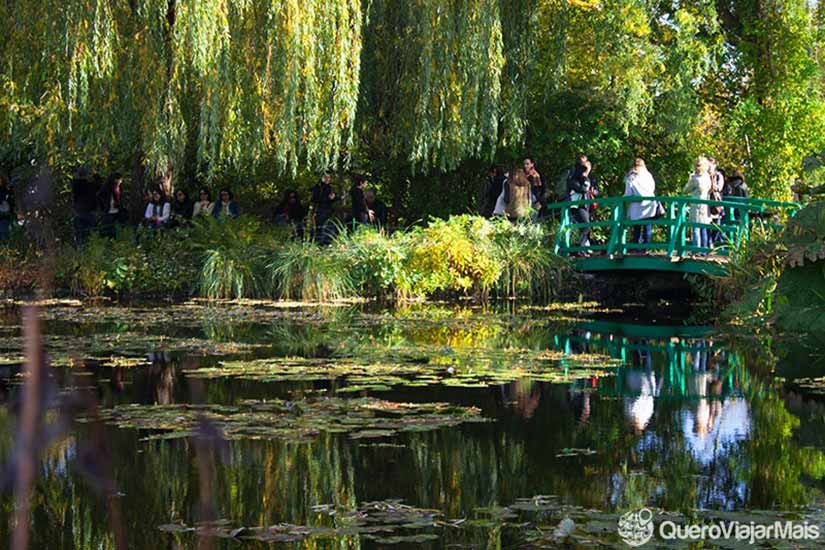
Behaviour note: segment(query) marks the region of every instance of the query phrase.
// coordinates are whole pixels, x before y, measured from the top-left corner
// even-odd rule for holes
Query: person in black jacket
[[[375,188],[368,188],[365,193],[365,198],[368,209],[374,213],[373,225],[384,228],[387,226],[388,212],[386,205],[379,199],[377,199]]]
[[[507,179],[505,166],[497,165],[491,168],[491,174],[485,194],[485,207],[482,213],[485,217],[489,218],[493,216],[498,198],[504,191],[504,184]]]
[[[735,198],[740,198],[745,199],[749,198],[749,190],[741,170],[736,170],[731,177],[725,179],[722,191],[722,199]],[[742,215],[740,209],[734,208],[733,216],[736,220],[740,219]]]
[[[319,227],[324,226],[334,213],[334,207],[338,197],[331,184],[332,179],[330,173],[324,173],[318,183],[311,188],[311,201],[315,211],[315,224]]]
[[[304,220],[308,210],[303,206],[297,191],[289,189],[285,193],[275,212],[274,220],[277,225],[292,225],[295,237],[299,238],[303,238]]]
[[[73,221],[76,245],[81,245],[85,243],[92,230],[94,230],[97,224],[95,213],[97,206],[97,191],[88,168],[81,166],[76,171],[75,176],[71,183],[74,217]]]
[[[723,198],[730,197],[745,198],[749,198],[749,190],[741,170],[736,170],[730,178],[726,179],[723,187],[722,194]]]
[[[128,213],[122,204],[122,193],[121,189],[123,178],[120,173],[115,172],[110,175],[104,185],[97,194],[98,203],[98,207],[101,213],[100,228],[101,233],[107,236],[114,236],[115,228],[117,224],[125,223],[128,218]]]
[[[589,199],[591,188],[591,183],[589,177],[592,166],[587,158],[582,155],[578,157],[572,173],[568,179],[568,200],[575,201]],[[571,207],[571,213],[573,220],[577,223],[590,223],[590,205],[578,205]],[[590,228],[585,228],[581,230],[580,246],[585,247],[590,247]]]
[[[176,189],[171,205],[171,214],[170,227],[180,227],[185,225],[191,220],[193,207],[187,192],[181,189]]]
[[[0,242],[9,238],[12,225],[15,219],[15,210],[14,195],[8,178],[4,174],[0,174]]]
[[[332,186],[332,176],[328,173],[324,173],[318,182],[311,189],[311,203],[314,209],[315,240],[322,245],[327,244],[331,241],[336,229],[331,222],[335,209],[335,203],[340,199]]]
[[[353,224],[357,223],[362,224],[368,224],[374,222],[374,212],[370,210],[366,203],[365,192],[368,183],[366,177],[359,175],[353,177],[354,183],[350,191],[350,195],[352,206],[352,220]]]

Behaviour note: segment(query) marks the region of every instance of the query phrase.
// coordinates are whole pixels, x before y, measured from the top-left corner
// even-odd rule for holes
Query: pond
[[[114,548],[116,531],[135,549],[184,548],[493,548],[625,547],[615,531],[621,514],[645,506],[680,522],[731,520],[765,522],[788,518],[822,524],[825,429],[821,356],[805,342],[782,343],[693,324],[680,312],[605,309],[594,305],[468,307],[425,305],[383,310],[361,305],[294,307],[262,302],[242,304],[148,304],[126,308],[60,303],[42,310],[44,342],[50,364],[44,425],[37,433],[43,449],[32,501],[31,548]],[[0,416],[0,451],[12,458],[20,396],[23,346],[20,310],[8,306],[0,318],[0,369],[3,406]],[[14,469],[7,464],[0,540],[10,540]]]

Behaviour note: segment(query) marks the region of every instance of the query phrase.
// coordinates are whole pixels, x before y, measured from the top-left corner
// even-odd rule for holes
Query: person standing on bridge
[[[655,195],[655,181],[652,175],[647,169],[644,159],[637,158],[625,179],[625,196],[651,197]],[[630,203],[628,209],[628,218],[633,221],[643,220],[655,218],[657,214],[657,202],[652,200],[642,200],[644,201]],[[652,228],[650,224],[633,226],[634,242],[638,244],[646,244],[652,241]]]
[[[712,186],[711,180],[709,174],[709,165],[708,160],[704,157],[699,157],[695,164],[695,169],[688,182],[683,190],[684,194],[698,199],[707,200]],[[705,224],[709,224],[711,220],[707,204],[691,204],[690,221],[694,223]],[[707,249],[709,245],[708,240],[708,232],[707,228],[703,228],[693,227],[693,245],[699,247]]]
[[[567,181],[568,191],[568,200],[572,201],[589,200],[591,188],[590,174],[592,166],[589,160],[583,155],[578,155],[577,160],[572,172]],[[571,213],[573,220],[577,223],[586,224],[590,224],[590,204],[584,204],[571,207]],[[581,232],[580,247],[590,247],[590,228],[581,228]],[[580,255],[586,255],[587,251],[582,251]]]

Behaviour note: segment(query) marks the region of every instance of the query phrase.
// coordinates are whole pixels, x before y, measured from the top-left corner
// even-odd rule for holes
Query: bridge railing
[[[728,198],[718,201],[682,196],[663,196],[641,197],[621,196],[560,202],[549,204],[546,209],[557,211],[560,221],[555,244],[555,253],[562,255],[581,253],[592,253],[603,254],[611,258],[635,251],[659,253],[669,257],[679,257],[689,253],[704,254],[714,253],[724,255],[749,238],[752,225],[757,222],[769,228],[778,229],[782,227],[781,220],[794,215],[801,206],[796,203],[766,200],[762,199]],[[663,205],[664,213],[661,217],[636,220],[628,219],[628,205],[644,201],[656,201]],[[609,229],[608,241],[586,246],[570,244],[574,230],[580,232],[586,229]],[[691,221],[691,210],[694,205],[706,205],[710,207],[723,207],[724,213],[719,223],[708,224]],[[662,231],[655,231],[650,243],[638,243],[628,239],[628,232],[635,227],[645,225],[664,228],[665,239],[661,240]],[[707,229],[711,235],[717,236],[716,246],[701,247],[690,241],[693,228]],[[598,203],[597,216],[588,223],[575,222],[573,212],[576,208],[589,207]]]

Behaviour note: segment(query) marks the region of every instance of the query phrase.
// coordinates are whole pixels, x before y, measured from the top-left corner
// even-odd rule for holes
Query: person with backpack
[[[655,195],[655,181],[652,175],[647,169],[644,159],[637,158],[625,179],[625,196],[646,197],[651,197]],[[634,221],[652,219],[656,217],[658,208],[656,201],[650,200],[645,200],[628,204],[628,218]],[[638,244],[646,244],[652,242],[652,225],[633,225],[634,242]]]
[[[578,155],[577,161],[570,176],[567,181],[568,195],[566,200],[575,201],[587,200],[591,197],[591,182],[589,178],[592,166],[586,156],[582,155]],[[572,217],[575,222],[585,224],[590,223],[590,205],[577,205],[570,208]],[[580,235],[580,246],[585,247],[590,247],[590,228],[582,228]],[[586,251],[578,254],[581,255],[587,255]]]

